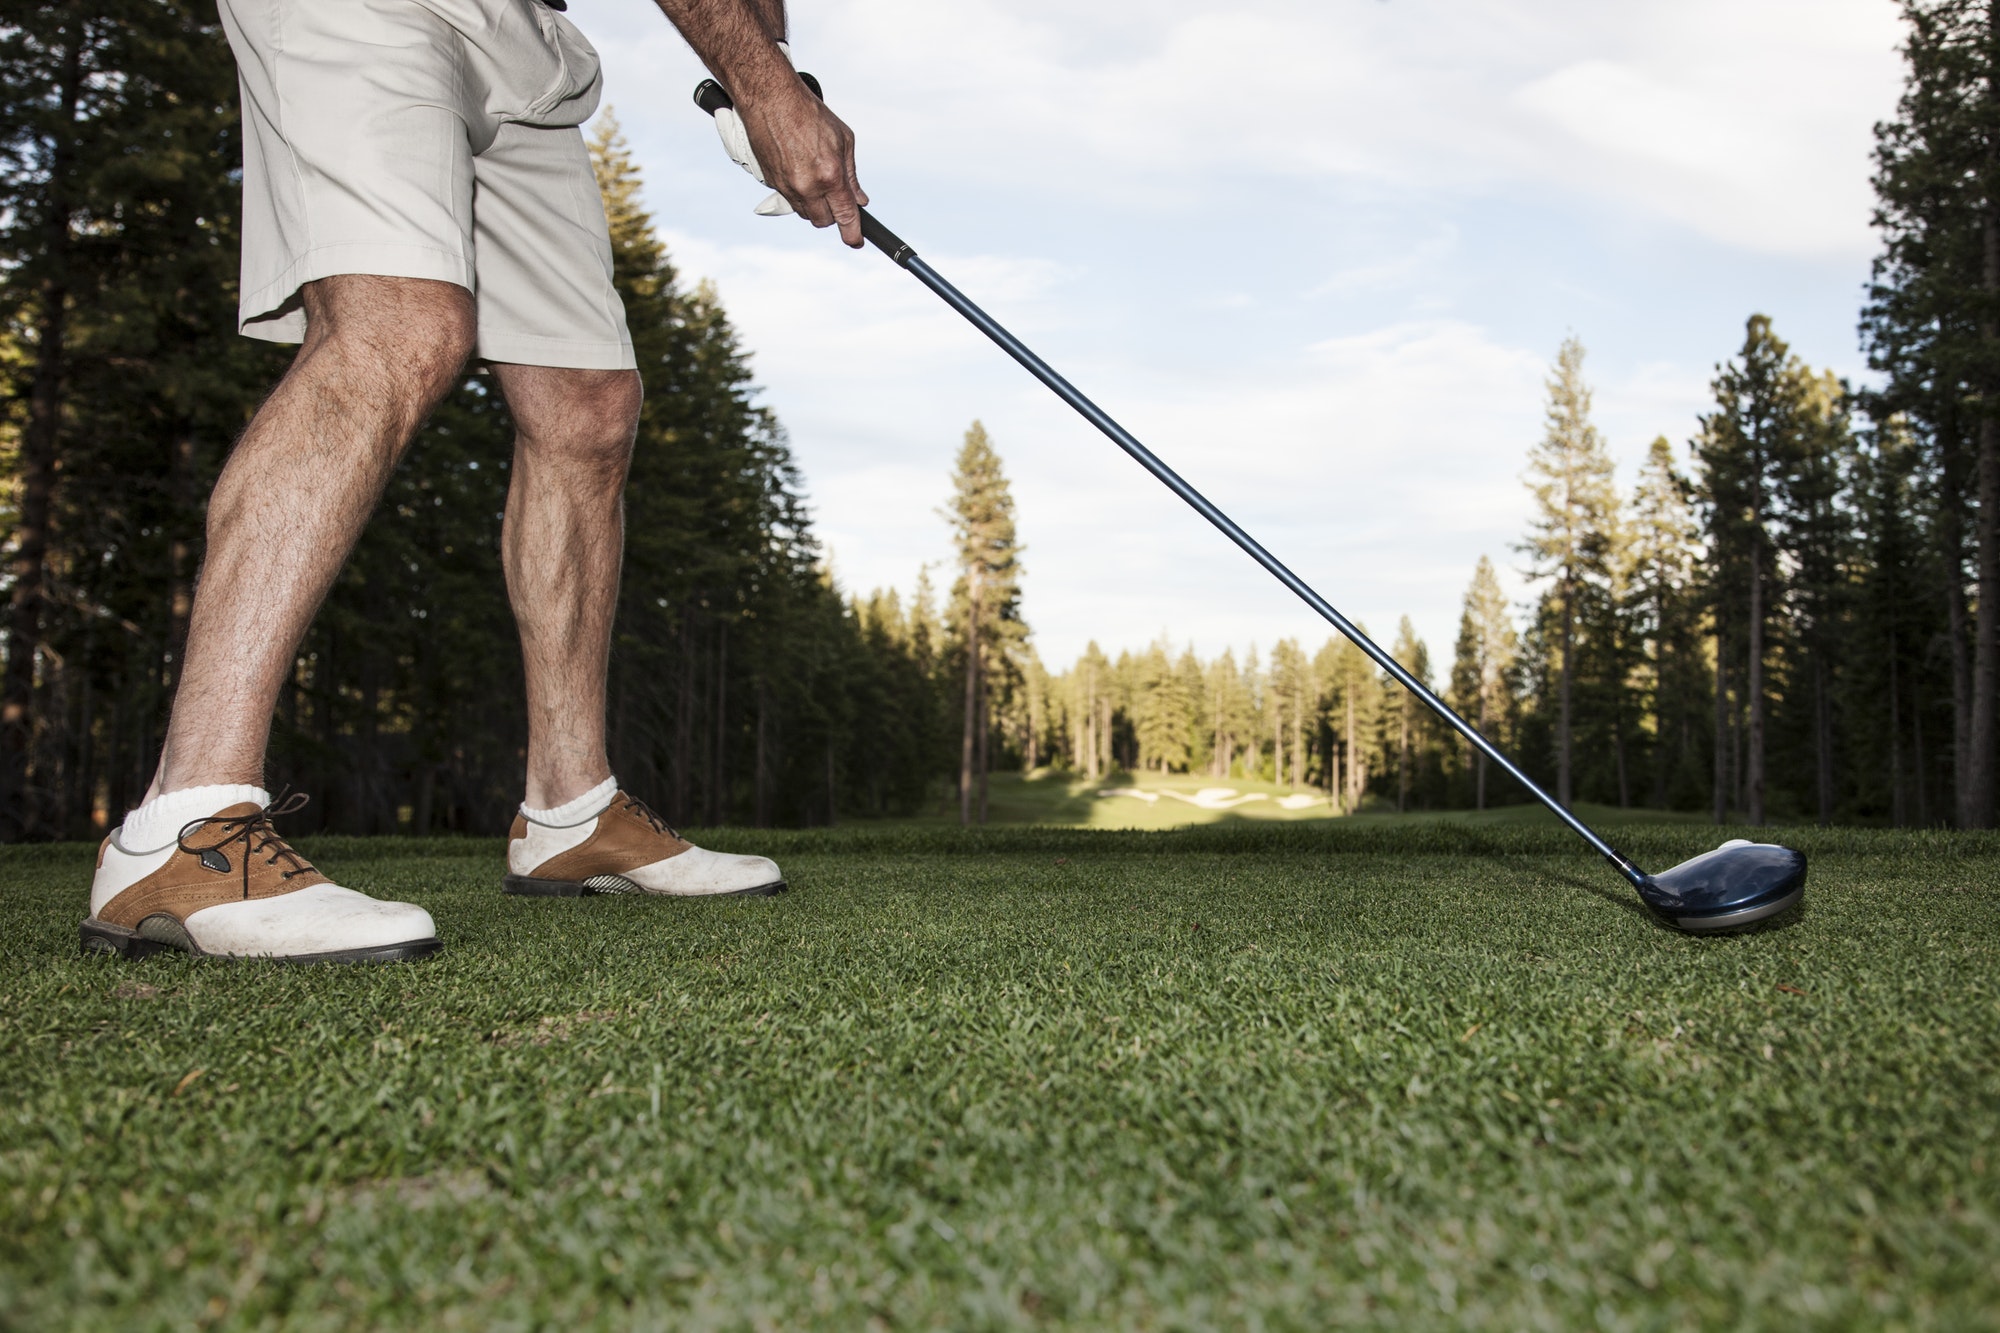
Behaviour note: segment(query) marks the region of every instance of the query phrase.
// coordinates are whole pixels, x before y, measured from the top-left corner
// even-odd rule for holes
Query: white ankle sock
[[[127,814],[118,835],[118,843],[129,853],[143,853],[156,851],[174,842],[185,825],[192,821],[208,817],[229,806],[247,802],[263,807],[271,803],[271,795],[262,788],[245,784],[222,784],[187,788],[157,796]]]
[[[614,775],[578,797],[551,809],[533,809],[524,803],[520,808],[522,816],[535,823],[553,827],[570,827],[593,819],[609,807],[618,790],[618,785]]]

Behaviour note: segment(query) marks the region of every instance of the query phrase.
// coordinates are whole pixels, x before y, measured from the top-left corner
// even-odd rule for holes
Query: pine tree
[[[1991,827],[1995,818],[1996,764],[2000,764],[2000,482],[2000,282],[2000,7],[1991,0],[1903,0],[1908,75],[1896,117],[1877,126],[1875,223],[1883,241],[1861,326],[1872,366],[1887,377],[1873,413],[1878,421],[1900,418],[1938,479],[1937,521],[1930,533],[1937,581],[1930,594],[1944,605],[1952,690],[1954,785],[1957,822],[1964,827]],[[1973,608],[1967,607],[1968,559]]]
[[[1072,671],[1073,690],[1071,707],[1076,731],[1076,746],[1084,776],[1094,781],[1103,777],[1112,769],[1111,745],[1112,700],[1111,695],[1111,664],[1093,639]]]
[[[1141,768],[1164,773],[1187,768],[1190,758],[1189,738],[1192,728],[1195,701],[1185,694],[1184,677],[1175,670],[1165,639],[1155,641],[1138,660],[1137,686],[1133,719]]]
[[[962,740],[959,767],[961,824],[973,823],[976,790],[978,823],[986,819],[992,672],[1006,650],[1021,638],[1019,545],[1016,538],[1013,499],[999,459],[982,424],[975,421],[966,433],[955,466],[949,510],[960,573],[953,595],[953,620],[963,664]]]
[[[1573,738],[1579,604],[1592,589],[1604,587],[1617,509],[1610,458],[1590,416],[1592,395],[1582,377],[1583,345],[1573,336],[1562,344],[1552,376],[1545,384],[1549,395],[1544,438],[1530,455],[1529,482],[1538,512],[1522,550],[1532,558],[1535,576],[1554,580],[1549,594],[1557,624],[1557,683],[1555,740],[1558,800],[1568,807],[1573,799]]]
[[[1708,670],[1702,644],[1702,596],[1697,575],[1700,550],[1687,479],[1676,469],[1671,445],[1663,435],[1653,440],[1630,502],[1631,607],[1634,613],[1633,631],[1645,648],[1652,727],[1651,805],[1677,808],[1706,778],[1702,771],[1700,737],[1709,700]]]
[[[1507,603],[1490,560],[1482,554],[1465,595],[1452,675],[1453,704],[1485,738],[1504,746],[1507,737],[1501,725],[1510,715],[1509,674],[1518,650],[1518,634],[1514,628]],[[1488,760],[1483,752],[1473,752],[1471,759],[1475,809],[1486,809]]]
[[[1768,681],[1779,547],[1771,532],[1782,505],[1784,483],[1800,452],[1808,379],[1763,315],[1748,320],[1744,344],[1736,359],[1718,368],[1713,385],[1717,409],[1704,417],[1696,444],[1703,511],[1711,551],[1710,578],[1717,637],[1717,701],[1733,694],[1728,682],[1738,662],[1742,667],[1740,699],[1742,768],[1738,778],[1748,822],[1759,825],[1766,821]],[[1725,805],[1722,757],[1736,748],[1726,738],[1736,725],[1719,707],[1717,820]]]
[[[1176,692],[1182,707],[1182,749],[1185,754],[1184,771],[1192,772],[1204,765],[1208,758],[1208,736],[1210,725],[1207,703],[1206,674],[1190,643],[1175,661]]]
[[[1414,695],[1385,677],[1382,686],[1388,706],[1384,710],[1393,720],[1393,759],[1396,776],[1397,808],[1399,813],[1407,811],[1429,749],[1429,713]],[[1428,648],[1417,635],[1408,616],[1403,616],[1391,655],[1418,681],[1427,687],[1431,684]]]
[[[1307,713],[1315,710],[1316,703],[1310,663],[1296,639],[1281,639],[1273,648],[1269,681],[1274,740],[1274,780],[1295,787],[1303,786],[1305,777],[1305,730]]]
[[[1929,529],[1936,523],[1936,478],[1924,472],[1925,452],[1903,419],[1894,417],[1876,425],[1856,462],[1855,485],[1860,571],[1854,587],[1853,659],[1842,683],[1847,702],[1845,735],[1859,780],[1858,814],[1886,818],[1896,827],[1928,825],[1946,813],[1934,795],[1949,786],[1949,770],[1935,771],[1939,755],[1948,753],[1952,726],[1935,727],[1932,716],[1938,703],[1951,699],[1950,671],[1929,648],[1945,639],[1948,627],[1940,600],[1930,594],[1937,582],[1937,549]]]
[[[1204,685],[1208,700],[1207,712],[1212,733],[1209,749],[1211,760],[1209,772],[1220,779],[1232,776],[1234,765],[1248,727],[1249,697],[1232,650],[1227,650],[1206,669]]]
[[[1360,649],[1344,638],[1330,639],[1315,658],[1315,677],[1325,684],[1329,724],[1340,759],[1340,779],[1333,784],[1339,796],[1339,808],[1346,814],[1357,813],[1366,795],[1373,755],[1379,754],[1368,739],[1378,733],[1382,695],[1380,672]]]
[[[1832,823],[1839,793],[1835,712],[1851,608],[1855,518],[1848,508],[1856,458],[1856,442],[1849,415],[1850,394],[1833,374],[1804,374],[1795,439],[1781,483],[1781,505],[1776,534],[1789,577],[1788,613],[1793,623],[1793,677],[1802,707],[1794,709],[1812,770],[1810,780],[1818,822]]]

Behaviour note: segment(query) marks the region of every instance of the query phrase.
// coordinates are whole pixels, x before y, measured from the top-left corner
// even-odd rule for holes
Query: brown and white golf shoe
[[[134,958],[171,948],[199,956],[267,959],[291,962],[370,962],[420,959],[441,947],[430,914],[416,905],[378,900],[332,883],[277,834],[270,820],[304,805],[303,795],[267,808],[250,801],[234,804],[184,826],[174,841],[154,851],[128,851],[116,829],[102,844],[92,890],[90,915],[80,926],[83,949]]]
[[[517,814],[510,835],[505,892],[516,895],[569,897],[613,893],[676,897],[773,896],[788,888],[777,865],[767,858],[711,852],[687,842],[642,802],[620,790],[603,811],[574,825],[544,825]]]

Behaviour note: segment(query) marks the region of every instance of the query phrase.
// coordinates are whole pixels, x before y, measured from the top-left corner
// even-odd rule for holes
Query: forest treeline
[[[1905,97],[1876,138],[1879,257],[1860,323],[1877,383],[1861,390],[1801,364],[1761,315],[1716,371],[1712,407],[1675,440],[1655,440],[1631,488],[1621,491],[1592,419],[1581,345],[1566,343],[1550,372],[1547,429],[1527,458],[1536,518],[1516,549],[1491,553],[1532,576],[1530,602],[1510,606],[1491,560],[1474,572],[1448,662],[1401,625],[1392,649],[1566,800],[1707,811],[1719,819],[1814,818],[1989,827],[1993,820],[2000,665],[2000,34],[1994,0],[1908,0]],[[1165,643],[1046,670],[1024,623],[1013,505],[997,446],[975,422],[949,479],[950,582],[848,596],[826,571],[782,425],[757,403],[745,352],[713,291],[681,282],[640,202],[638,172],[607,120],[592,143],[647,395],[631,486],[611,696],[614,765],[625,783],[679,822],[804,823],[952,808],[968,823],[984,818],[987,773],[1011,766],[1252,774],[1327,791],[1340,807],[1449,808],[1521,799],[1348,645],[1289,642],[1205,661]],[[211,2],[100,0],[16,5],[0,23],[0,410],[7,600],[0,650],[0,839],[90,837],[140,798],[154,763],[197,572],[208,485],[288,353],[234,335],[239,160],[234,70]],[[274,730],[269,780],[316,796],[299,826],[358,832],[501,829],[520,795],[523,734],[519,658],[496,549],[513,435],[504,405],[476,365],[422,431],[299,655]]]
[[[1712,383],[1716,400],[1685,449],[1655,438],[1630,490],[1620,492],[1606,443],[1593,424],[1581,344],[1566,341],[1549,376],[1546,434],[1527,458],[1534,517],[1511,554],[1534,579],[1530,603],[1510,605],[1493,560],[1481,558],[1469,583],[1450,656],[1434,656],[1405,617],[1388,643],[1393,655],[1564,801],[1708,812],[1718,821],[1784,817],[1920,823],[1951,821],[1956,788],[1947,589],[1914,430],[1897,415],[1879,429],[1858,425],[1854,395],[1835,378],[1802,365],[1760,315]],[[1059,676],[1028,662],[1014,707],[1019,743],[1092,776],[1121,768],[1243,776],[1323,789],[1337,808],[1445,809],[1521,801],[1526,793],[1337,636],[1315,649],[1292,639],[1207,660],[1163,642],[1110,659],[1095,645]]]

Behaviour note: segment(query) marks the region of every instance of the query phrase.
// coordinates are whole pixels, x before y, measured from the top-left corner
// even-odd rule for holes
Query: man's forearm
[[[786,36],[784,0],[655,0],[661,9],[735,101],[735,124],[747,141],[749,161],[737,156],[799,212],[816,226],[838,226],[845,244],[862,246],[861,211],[868,201],[855,172],[853,132],[810,91],[777,46]]]
[[[657,4],[708,68],[737,97],[752,96],[792,73],[774,44],[786,38],[785,0],[656,0]]]

